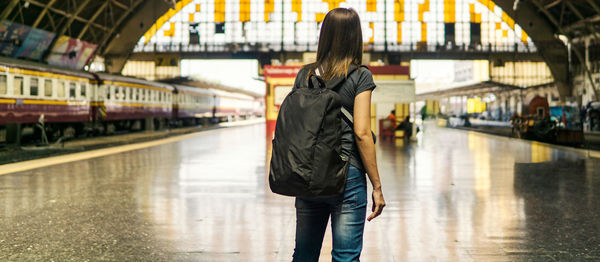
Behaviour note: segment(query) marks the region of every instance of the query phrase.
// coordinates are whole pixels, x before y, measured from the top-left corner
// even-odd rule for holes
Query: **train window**
[[[7,94],[7,76],[5,75],[0,75],[0,94]]]
[[[39,95],[39,79],[37,78],[30,78],[30,90],[29,95],[35,97]]]
[[[80,83],[80,97],[82,98],[86,98],[87,94],[87,85],[84,83]]]
[[[127,89],[128,93],[128,100],[131,101],[133,100],[133,96],[134,88],[129,88]]]
[[[135,88],[133,89],[134,93],[134,99],[135,101],[139,101],[140,97],[140,90],[137,88]]]
[[[16,75],[13,79],[13,95],[23,95],[23,77],[17,76]]]
[[[118,93],[119,91],[118,98],[116,99],[121,100],[125,100],[125,91],[123,87],[119,87]]]
[[[66,82],[62,81],[60,81],[58,85],[57,94],[58,97],[60,98],[64,98],[66,93],[65,94]]]
[[[47,97],[52,97],[52,92],[53,84],[51,79],[48,79],[44,80],[44,96]]]
[[[106,86],[106,100],[111,100],[112,96],[113,98],[112,94],[113,88],[112,86]]]
[[[73,99],[76,98],[76,83],[71,82],[70,81],[68,85],[69,87],[69,92],[68,90],[69,98]]]

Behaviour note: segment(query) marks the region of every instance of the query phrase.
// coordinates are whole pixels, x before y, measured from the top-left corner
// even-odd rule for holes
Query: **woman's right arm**
[[[385,201],[383,197],[376,159],[375,148],[370,125],[371,119],[370,112],[371,96],[372,90],[368,90],[360,93],[355,97],[354,106],[354,127],[355,139],[357,143],[362,161],[370,181],[373,187],[372,199],[373,201],[372,212],[367,219],[369,221],[380,215],[385,205]]]

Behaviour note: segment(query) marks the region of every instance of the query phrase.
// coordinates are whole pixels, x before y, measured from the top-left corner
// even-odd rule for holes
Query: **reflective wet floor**
[[[292,199],[271,194],[265,182],[265,124],[208,131],[181,141],[123,153],[47,167],[0,177],[0,261],[290,261],[293,250],[295,212]],[[407,145],[378,141],[378,158],[387,205],[382,216],[366,224],[362,261],[600,261],[600,160],[586,157],[583,152],[470,132],[427,126],[419,141]],[[322,261],[330,261],[331,237],[328,231],[322,251]]]

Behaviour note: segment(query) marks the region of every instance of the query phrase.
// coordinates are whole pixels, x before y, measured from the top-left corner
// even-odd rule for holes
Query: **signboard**
[[[54,48],[51,53],[47,60],[48,64],[53,65],[65,67],[73,69],[82,69],[88,62],[91,58],[97,46],[93,44],[83,41],[65,36],[61,36],[57,41]]]
[[[264,76],[270,78],[295,78],[298,72],[301,68],[301,66],[278,66],[266,65],[264,68]]]
[[[376,104],[379,103],[388,103],[392,104],[405,103],[411,103],[416,100],[415,91],[415,86],[414,81],[410,80],[400,80],[384,81],[380,81],[374,80],[377,86],[374,90],[372,94],[372,103]]]
[[[31,29],[31,28],[17,23],[13,23],[9,21],[4,21],[0,26],[0,38],[3,42],[0,42],[0,55],[14,58],[19,48],[25,40]]]
[[[15,57],[20,58],[24,58],[32,60],[41,60],[43,54],[48,48],[55,36],[55,34],[43,30],[32,28],[29,34],[15,55]]]

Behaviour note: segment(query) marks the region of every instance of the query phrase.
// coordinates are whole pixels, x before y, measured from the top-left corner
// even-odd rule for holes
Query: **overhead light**
[[[23,5],[24,8],[28,8],[30,3],[28,2],[30,1],[25,1]]]
[[[515,0],[513,6],[513,10],[515,10],[516,12],[519,2],[519,0]]]
[[[563,34],[558,34],[557,37],[560,40],[566,45],[569,43],[569,39],[568,36],[567,36]]]

